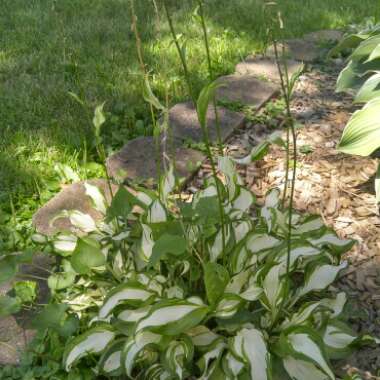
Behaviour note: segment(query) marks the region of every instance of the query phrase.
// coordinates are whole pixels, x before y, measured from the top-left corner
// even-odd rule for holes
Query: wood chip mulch
[[[350,265],[339,281],[337,286],[347,292],[349,299],[350,323],[358,333],[369,334],[380,338],[380,224],[379,209],[376,203],[374,189],[374,178],[378,162],[374,159],[348,155],[340,153],[336,149],[344,128],[354,109],[351,96],[335,93],[336,79],[341,68],[337,66],[327,72],[323,67],[317,67],[301,76],[292,104],[292,110],[300,125],[297,131],[298,156],[295,207],[298,211],[321,215],[327,225],[331,226],[340,237],[355,239],[358,243],[345,257]],[[273,145],[269,154],[260,161],[240,169],[247,184],[260,201],[268,190],[274,187],[284,188],[285,166],[285,156],[282,148]],[[338,364],[337,370],[343,373],[358,371],[364,379],[380,379],[380,348],[372,347],[360,348],[351,358]],[[258,142],[273,131],[269,131],[262,125],[251,122],[232,136],[227,145],[228,153],[237,157],[241,157],[249,153],[252,148],[252,141]],[[209,175],[209,166],[206,162],[188,189],[188,193],[200,186],[201,180],[204,176]]]

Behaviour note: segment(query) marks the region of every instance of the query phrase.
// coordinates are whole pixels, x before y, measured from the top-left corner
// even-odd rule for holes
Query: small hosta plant
[[[69,212],[70,220],[81,232],[77,235],[58,235],[52,243],[58,253],[63,256],[61,272],[51,276],[49,282],[57,300],[61,300],[68,316],[77,315],[81,320],[81,332],[69,340],[62,363],[68,373],[81,365],[92,368],[94,375],[138,379],[298,379],[335,379],[330,361],[350,353],[354,347],[372,339],[365,336],[357,336],[341,318],[346,302],[346,295],[331,286],[347,264],[341,261],[341,255],[352,247],[353,241],[339,239],[334,232],[325,226],[319,217],[293,214],[291,250],[287,255],[288,210],[280,208],[279,193],[275,188],[268,194],[261,209],[255,207],[255,198],[243,185],[232,161],[226,157],[220,157],[218,163],[219,180],[207,180],[190,201],[184,201],[172,194],[175,184],[172,167],[161,181],[160,194],[142,189],[134,191],[121,186],[108,207],[99,189],[87,184],[87,193],[98,210],[104,214],[106,221],[97,223],[88,216],[74,210]],[[224,216],[221,224],[216,186],[221,190]],[[221,244],[224,227],[225,245]]]

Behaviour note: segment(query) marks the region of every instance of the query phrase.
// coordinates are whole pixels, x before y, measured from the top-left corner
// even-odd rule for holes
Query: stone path
[[[78,210],[91,216],[96,222],[103,218],[102,214],[93,208],[91,200],[86,194],[86,190],[83,181],[66,186],[44,206],[38,210],[36,214],[33,217],[33,223],[37,231],[38,232],[45,235],[53,235],[58,232],[61,231],[77,232],[72,225],[67,217],[55,218],[64,210]],[[107,182],[103,179],[99,179],[97,180],[89,180],[88,183],[97,186],[103,193],[110,202],[111,196]],[[113,184],[113,190],[117,191],[117,186]]]
[[[107,159],[107,168],[110,176],[122,182],[128,180],[137,183],[148,183],[157,180],[157,163],[158,159],[155,146],[155,142],[153,137],[139,137],[129,142],[117,153]],[[175,146],[175,169],[176,174],[181,181],[185,181],[191,177],[193,173],[197,170],[204,159],[204,155],[200,151],[179,146]],[[164,149],[162,141],[160,147],[160,171],[163,172],[163,160],[165,159],[164,152],[169,158],[173,159],[173,154],[170,149]]]
[[[29,325],[36,313],[36,309],[31,310],[24,310],[8,317],[0,318],[0,365],[9,364],[18,364],[21,352],[24,350],[35,335],[35,331]],[[13,281],[29,280],[23,275],[30,274],[43,278],[47,278],[49,274],[46,270],[50,269],[55,261],[47,255],[39,254],[34,256],[32,264],[23,264],[20,268],[19,274],[10,282],[0,286],[0,295],[5,295],[11,290]],[[44,303],[48,301],[49,293],[46,281],[41,280],[37,280],[38,288],[38,292],[37,303]]]
[[[197,112],[191,101],[183,103],[180,103],[172,107],[169,112],[169,124],[177,144],[182,144],[187,141],[191,141],[198,143],[203,141],[203,135],[198,120]],[[222,141],[225,141],[233,132],[235,130],[243,126],[245,117],[244,114],[238,112],[234,112],[224,107],[218,106],[217,111],[218,120]],[[206,117],[208,131],[210,142],[215,144],[218,140],[216,116],[214,106],[209,105]]]
[[[253,111],[259,111],[267,101],[279,93],[278,75],[273,55],[273,49],[268,48],[268,57],[249,57],[243,62],[237,65],[235,74],[222,77],[217,80],[224,85],[217,90],[217,99],[224,106],[218,106],[218,117],[220,124],[223,142],[248,126],[243,114],[228,109],[229,105],[250,106]],[[194,107],[189,101],[175,105],[170,111],[170,120],[173,130],[177,174],[187,183],[198,172],[198,177],[207,174],[208,166],[203,154],[197,150],[182,145],[190,140],[198,144],[201,140],[201,132]],[[156,157],[153,138],[149,137],[141,137],[128,142],[119,152],[109,157],[107,163],[109,174],[118,181],[147,183],[156,179],[157,175]],[[73,227],[67,218],[61,218],[50,222],[63,210],[77,209],[88,214],[98,220],[102,217],[92,206],[90,201],[86,195],[83,183],[76,183],[66,187],[37,212],[33,218],[33,222],[38,232],[51,235],[59,231],[72,231]],[[323,44],[328,40],[338,40],[342,33],[335,31],[323,31],[307,35],[302,39],[289,40],[284,43],[290,57],[288,63],[291,74],[301,66],[300,60],[311,63],[319,58]],[[15,363],[19,360],[19,349],[23,349],[33,335],[25,323],[17,322],[17,317],[0,318],[0,342],[4,342],[17,349],[11,352],[0,345],[0,364]],[[216,124],[214,108],[210,107],[207,117],[211,140],[216,141]],[[90,182],[100,187],[109,199],[110,193],[104,180],[91,180]],[[167,154],[172,157],[174,156],[166,147],[167,142],[161,138],[160,155]],[[5,293],[10,289],[9,284],[1,290]],[[44,293],[44,298],[47,299],[48,295]]]

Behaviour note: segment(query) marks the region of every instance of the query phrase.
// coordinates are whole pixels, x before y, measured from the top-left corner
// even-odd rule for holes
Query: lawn
[[[3,0],[0,15],[0,202],[3,212],[0,222],[13,221],[20,228],[28,224],[32,212],[57,191],[61,181],[102,174],[102,169],[94,163],[91,126],[90,121],[94,107],[104,101],[107,114],[104,137],[108,153],[115,151],[128,140],[138,135],[151,134],[148,108],[141,95],[141,81],[127,0]],[[206,10],[215,75],[231,73],[236,63],[248,54],[263,48],[266,40],[266,26],[263,15],[263,0],[208,0]],[[171,103],[188,98],[175,48],[171,42],[168,25],[161,10],[157,14],[152,0],[139,0],[136,5],[145,58],[152,76],[153,90],[162,97],[168,88]],[[299,36],[310,31],[327,28],[341,28],[369,17],[380,18],[380,8],[378,0],[279,0],[286,29],[286,37]],[[196,2],[171,0],[171,10],[177,31],[186,43],[186,52],[192,81],[198,90],[207,80],[207,64],[204,55],[200,28],[193,14]],[[63,174],[58,164],[69,165],[76,175]]]

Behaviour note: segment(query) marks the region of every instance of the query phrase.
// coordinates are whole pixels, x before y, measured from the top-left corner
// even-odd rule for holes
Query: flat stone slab
[[[271,98],[278,93],[278,89],[270,83],[260,80],[256,76],[247,74],[243,75],[234,74],[218,78],[217,82],[223,85],[217,89],[216,96],[217,100],[220,101],[235,103],[250,106],[256,109],[260,108]]]
[[[319,43],[331,42],[334,43],[339,41],[343,38],[344,34],[342,31],[336,30],[319,30],[321,31],[312,32],[305,35],[304,38],[306,40],[313,41]]]
[[[195,142],[203,142],[203,134],[198,119],[196,110],[192,102],[185,102],[177,104],[170,109],[169,114],[170,127],[172,128],[174,138],[181,143],[187,140],[191,140]],[[232,134],[233,130],[242,126],[244,122],[244,114],[238,112],[234,112],[223,107],[216,107],[222,142],[224,141]],[[209,105],[207,113],[207,124],[210,142],[216,143],[218,139],[217,130],[217,122],[214,105]]]
[[[52,224],[51,222],[56,216],[64,210],[78,210],[91,216],[96,221],[100,220],[104,217],[101,213],[94,209],[91,198],[87,196],[85,191],[84,182],[79,182],[67,186],[56,195],[41,208],[37,211],[33,217],[33,223],[39,233],[46,235],[53,235],[58,232],[66,231],[77,232],[67,217],[58,218]],[[100,180],[89,180],[88,183],[96,186],[101,190],[109,201],[111,198],[107,182],[104,180],[98,179]],[[113,190],[117,192],[117,186],[113,184]]]
[[[249,56],[242,62],[236,65],[236,72],[239,74],[249,74],[254,75],[259,78],[262,77],[267,80],[277,83],[281,82],[276,61],[274,58],[267,58],[255,56]],[[302,63],[298,61],[286,59],[289,76],[291,76],[296,72],[302,67]]]
[[[110,175],[115,178],[121,181],[129,180],[137,182],[142,181],[157,180],[157,163],[155,149],[155,142],[153,137],[140,137],[130,141],[117,153],[111,156],[107,160],[107,168]],[[178,177],[186,180],[190,178],[199,167],[205,157],[202,153],[196,150],[177,146],[175,149],[175,173]],[[169,146],[165,151],[168,157],[172,156]],[[161,143],[161,157],[163,157],[163,146]],[[161,158],[161,171],[163,170]]]
[[[279,43],[278,49],[280,55],[284,47],[286,55],[292,59],[308,63],[313,62],[319,60],[322,55],[321,49],[314,41],[298,38],[300,39],[294,39],[286,40],[283,45]],[[266,53],[270,57],[274,57],[275,55],[274,49],[273,45],[268,48]]]
[[[327,53],[328,49],[324,44],[333,43],[337,42],[343,37],[343,33],[337,30],[322,30],[307,34],[302,38],[291,39],[284,41],[285,52],[290,58],[308,63],[320,60]],[[267,51],[267,55],[274,58],[274,48],[272,44]],[[282,48],[279,44],[279,52]]]
[[[35,334],[33,330],[26,330],[21,327],[13,316],[9,316],[4,318],[0,318],[0,365],[16,365],[19,363],[21,355],[33,338]]]
[[[29,311],[24,310],[10,316],[0,318],[0,365],[14,365],[18,364],[22,353],[35,335],[35,330],[30,328],[30,323],[36,315],[37,310]],[[38,266],[38,267],[27,264],[23,264],[20,268],[19,275],[10,281],[0,286],[0,295],[6,295],[12,288],[12,283],[15,281],[30,280],[30,278],[24,278],[21,274],[31,274],[43,278],[47,278],[49,274],[46,270],[50,270],[54,262],[52,258],[44,254],[36,254],[33,259],[33,264]],[[36,302],[40,304],[47,303],[49,298],[49,290],[46,281],[41,280],[37,280],[38,286],[38,295]]]

